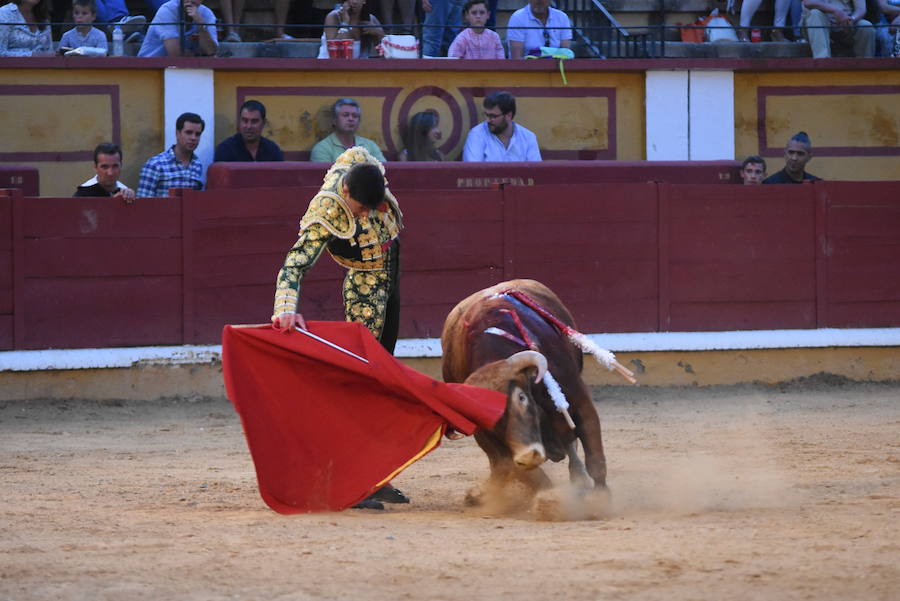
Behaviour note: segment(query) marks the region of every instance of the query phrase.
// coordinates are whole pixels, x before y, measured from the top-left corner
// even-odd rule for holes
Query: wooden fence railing
[[[655,183],[507,186],[480,189],[396,190],[405,215],[402,262],[402,337],[437,337],[448,309],[470,292],[511,277],[544,281],[564,299],[585,332],[707,331],[745,329],[900,326],[900,199],[897,182],[824,182],[801,186],[680,185]],[[14,190],[0,192],[0,350],[215,343],[225,323],[261,323],[269,319],[275,277],[315,187],[189,191],[168,198],[142,199],[129,206],[107,198],[29,198]],[[303,288],[302,310],[312,319],[342,319],[338,289],[343,270],[324,256]]]

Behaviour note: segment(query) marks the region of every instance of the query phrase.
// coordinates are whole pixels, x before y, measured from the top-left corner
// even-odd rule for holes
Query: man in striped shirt
[[[194,153],[199,144],[205,123],[199,115],[188,112],[180,115],[176,121],[176,143],[167,150],[148,159],[141,169],[137,194],[138,198],[149,197],[166,197],[170,188],[189,188],[198,190],[203,188],[202,175],[202,165],[199,159]]]

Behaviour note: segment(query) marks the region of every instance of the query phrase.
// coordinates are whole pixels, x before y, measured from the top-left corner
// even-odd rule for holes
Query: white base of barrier
[[[615,352],[698,351],[843,347],[879,347],[900,346],[900,328],[829,329],[808,330],[765,330],[743,331],[594,334],[589,336],[598,346]],[[221,360],[221,345],[185,345],[88,349],[64,349],[0,352],[0,371],[27,371],[114,368],[123,368],[144,365],[182,365],[215,363]],[[399,339],[395,353],[398,358],[433,358],[441,356],[440,339],[430,339]]]

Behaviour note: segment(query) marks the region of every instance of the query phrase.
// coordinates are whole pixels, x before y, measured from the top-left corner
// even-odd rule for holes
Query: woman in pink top
[[[485,28],[485,24],[490,16],[485,0],[468,0],[463,9],[463,16],[470,27],[461,32],[453,41],[448,51],[448,56],[453,58],[476,59],[501,59],[505,58],[503,46],[499,36],[496,32]]]

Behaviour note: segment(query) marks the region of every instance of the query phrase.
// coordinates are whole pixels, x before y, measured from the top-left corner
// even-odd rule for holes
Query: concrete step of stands
[[[663,58],[682,58],[686,59],[707,58],[802,58],[811,56],[808,43],[777,42],[748,43],[734,42],[700,43],[665,42]],[[219,56],[238,58],[316,58],[319,48],[319,41],[310,39],[287,42],[262,42],[220,43]],[[582,45],[577,44],[573,50],[578,58],[589,58],[587,51]],[[130,54],[136,54],[138,45],[128,49]],[[612,51],[606,58],[617,58]]]

